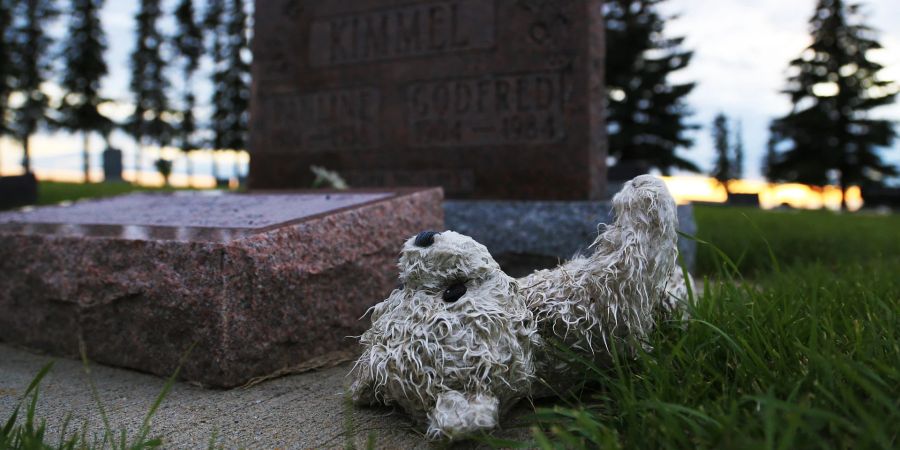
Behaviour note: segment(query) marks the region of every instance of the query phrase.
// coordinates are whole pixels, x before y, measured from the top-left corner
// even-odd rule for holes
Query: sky
[[[696,113],[692,120],[703,127],[694,134],[695,148],[680,153],[695,162],[702,168],[708,170],[713,166],[714,154],[709,128],[715,114],[721,112],[742,122],[746,157],[745,165],[747,178],[761,178],[760,163],[764,154],[770,120],[790,112],[790,103],[787,96],[778,92],[784,87],[788,63],[810,44],[808,24],[817,0],[669,0],[663,4],[663,12],[678,18],[667,23],[666,35],[686,37],[685,47],[695,52],[692,64],[672,77],[677,81],[694,81],[699,83],[687,100]],[[881,77],[900,81],[900,2],[896,0],[869,0],[864,2],[868,24],[880,31],[880,40],[885,49],[871,57],[885,66]],[[874,111],[875,115],[900,122],[900,103]],[[884,159],[900,166],[900,139],[882,153]]]
[[[761,179],[760,166],[771,120],[788,112],[790,107],[787,97],[779,92],[784,86],[788,62],[795,57],[810,43],[807,24],[817,0],[667,0],[661,7],[663,14],[675,17],[667,22],[666,35],[686,37],[685,48],[695,51],[691,65],[671,77],[674,82],[694,81],[698,84],[687,100],[694,113],[690,121],[702,127],[691,134],[696,145],[679,152],[705,170],[711,169],[714,158],[709,128],[715,114],[720,111],[741,122],[744,136],[746,178]],[[103,81],[102,93],[123,105],[106,111],[112,116],[123,117],[129,113],[128,58],[134,44],[133,31],[137,0],[108,0],[102,12],[102,18],[109,40],[107,56],[111,74]],[[880,31],[881,42],[885,49],[871,56],[886,67],[881,77],[900,81],[900,8],[896,0],[866,0],[867,23]],[[81,167],[81,138],[60,133],[44,133],[35,140],[34,160],[37,173],[76,175]],[[13,142],[3,141],[0,146],[0,172],[9,173],[17,171],[21,153]],[[112,143],[125,151],[126,168],[133,166],[134,143],[124,134],[115,134]],[[246,172],[247,156],[225,154],[222,163],[230,171],[237,156],[238,170]],[[175,183],[184,171],[183,157],[173,150],[164,150],[164,156],[175,159]],[[890,148],[881,153],[887,161],[900,165],[900,139]],[[900,103],[877,111],[877,115],[900,122]],[[209,155],[195,155],[194,166],[197,173],[209,173]],[[210,90],[207,82],[197,84],[199,100],[208,102]],[[99,169],[101,144],[97,138],[93,145],[93,166]],[[156,153],[147,151],[143,163],[146,170],[151,170]],[[60,20],[50,31],[57,35],[64,34],[66,21]],[[173,93],[180,89],[179,78],[173,69]],[[166,11],[174,9],[175,0],[164,0]],[[203,66],[197,79],[206,78],[209,67]],[[172,20],[168,19],[161,25],[164,30],[171,30]],[[209,109],[202,103],[199,114],[202,118]]]

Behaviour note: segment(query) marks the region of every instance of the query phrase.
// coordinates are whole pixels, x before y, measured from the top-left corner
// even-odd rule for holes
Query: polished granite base
[[[440,189],[240,194],[139,194],[0,214],[0,340],[66,355],[78,355],[81,343],[93,361],[164,375],[171,374],[179,364],[184,379],[207,385],[233,386],[332,351],[356,346],[351,336],[362,334],[369,322],[358,320],[370,306],[384,299],[396,284],[396,255],[403,241],[423,229],[443,229]]]
[[[602,224],[613,222],[611,202],[599,201],[525,201],[503,200],[446,200],[444,204],[445,221],[447,228],[472,237],[485,246],[498,261],[527,261],[536,268],[551,267],[578,254],[584,254],[601,230]],[[679,230],[688,235],[696,235],[696,225],[691,204],[677,206]],[[696,241],[680,236],[678,246],[682,260],[689,269],[693,269],[696,252]],[[518,277],[525,274],[514,271]]]

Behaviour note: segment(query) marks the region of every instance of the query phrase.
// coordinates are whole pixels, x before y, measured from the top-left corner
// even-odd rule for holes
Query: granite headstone
[[[22,175],[0,177],[0,210],[21,206],[30,205],[37,202],[38,192],[38,181],[33,173],[27,173]]]
[[[121,150],[112,148],[108,148],[102,152],[103,169],[105,182],[119,182],[123,181],[122,172],[123,174],[123,154]]]
[[[570,200],[601,199],[605,190],[604,39],[601,0],[257,0],[256,5],[251,113],[249,186],[253,188],[307,187],[313,182],[312,164],[338,171],[352,186],[443,186],[448,197],[463,198]]]
[[[396,284],[396,254],[403,240],[424,229],[443,228],[440,189],[384,191],[235,194],[139,194],[17,212],[0,213],[0,340],[66,355],[77,355],[82,341],[91,360],[163,375],[172,374],[189,347],[194,349],[180,367],[184,378],[204,384],[229,387],[333,352],[355,348],[356,340],[346,338],[363,332],[367,323],[359,319],[369,307],[386,297]]]

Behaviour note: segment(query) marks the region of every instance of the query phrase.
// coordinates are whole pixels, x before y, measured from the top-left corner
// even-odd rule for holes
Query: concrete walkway
[[[371,434],[377,448],[429,448],[418,427],[406,420],[402,414],[389,408],[356,408],[346,401],[344,396],[349,362],[337,366],[267,381],[246,389],[211,390],[177,382],[153,419],[151,436],[161,436],[167,448],[207,448],[214,436],[217,448],[365,448]],[[49,436],[56,437],[66,415],[71,414],[70,428],[80,429],[85,423],[90,433],[102,433],[103,427],[100,410],[92,397],[84,368],[79,361],[39,355],[0,343],[0,423],[8,418],[30,382],[44,364],[55,358],[54,368],[41,385],[37,415],[47,420]],[[129,436],[134,436],[150,406],[165,384],[165,380],[154,376],[116,368],[91,365],[91,376],[114,429],[126,428]],[[527,439],[527,430],[507,424],[509,428],[498,433],[499,437]]]

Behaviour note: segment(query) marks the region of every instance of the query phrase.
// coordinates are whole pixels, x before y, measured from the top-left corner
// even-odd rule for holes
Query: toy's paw
[[[466,395],[457,391],[449,391],[439,395],[434,408],[428,415],[429,423],[427,433],[428,439],[443,439],[458,440],[481,431],[487,431],[497,427],[499,420],[499,400],[493,396],[482,394]]]
[[[686,326],[687,321],[691,318],[688,307],[689,297],[688,282],[693,289],[694,284],[688,272],[688,279],[685,278],[682,268],[676,265],[666,281],[666,290],[662,304],[662,314],[664,319],[669,320],[678,320],[682,321],[682,327]]]
[[[371,406],[375,405],[379,402],[375,397],[375,391],[372,387],[372,383],[367,379],[362,377],[357,374],[357,377],[350,386],[350,398],[355,404],[365,406]]]

